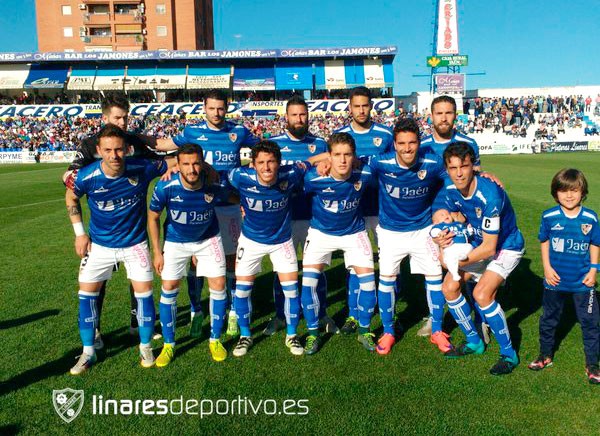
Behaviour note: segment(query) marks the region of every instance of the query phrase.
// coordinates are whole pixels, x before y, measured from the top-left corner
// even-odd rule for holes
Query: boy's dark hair
[[[356,152],[356,144],[354,138],[350,134],[343,132],[339,133],[335,133],[330,136],[327,142],[327,147],[329,152],[331,152],[332,146],[341,143],[350,145],[350,146],[354,155]]]
[[[281,152],[279,146],[275,142],[268,140],[262,140],[254,146],[251,150],[251,159],[253,163],[260,152],[269,153],[274,155],[278,163],[281,164]]]
[[[287,101],[286,108],[286,114],[287,112],[289,107],[295,105],[299,105],[304,106],[307,110],[308,112],[308,105],[303,97],[297,94],[295,94]]]
[[[201,146],[196,144],[188,143],[178,148],[177,154],[177,159],[179,162],[179,156],[181,155],[185,155],[198,154],[200,158],[200,162],[203,162],[203,150]]]
[[[465,142],[459,141],[449,145],[446,149],[443,154],[444,165],[447,167],[449,160],[453,157],[457,157],[463,162],[469,155],[472,163],[475,164],[476,159],[474,151],[470,144]]]
[[[100,145],[100,141],[102,138],[117,137],[122,139],[125,144],[127,144],[127,136],[124,131],[114,124],[109,123],[102,127],[96,136],[98,141],[98,146]]]
[[[456,112],[457,108],[455,99],[452,97],[448,95],[441,95],[437,97],[436,97],[432,100],[431,107],[431,111],[433,114],[434,107],[437,103],[441,103],[443,102],[452,104],[453,108],[454,108],[454,112]]]
[[[108,116],[112,107],[117,107],[129,113],[130,105],[129,101],[125,95],[120,93],[110,93],[102,100],[101,107],[102,114]]]
[[[205,94],[204,99],[204,104],[206,104],[207,99],[213,99],[217,100],[222,101],[225,103],[225,107],[227,107],[227,97],[224,91],[220,89],[211,89]]]
[[[418,123],[412,118],[402,118],[396,123],[393,130],[393,136],[395,141],[396,135],[401,132],[411,132],[417,135],[420,144],[420,129]]]
[[[357,86],[359,87],[352,88],[349,93],[349,102],[351,102],[354,96],[364,96],[371,100],[371,94],[370,89],[364,86]]]
[[[578,189],[581,190],[582,198],[582,202],[586,200],[588,192],[588,183],[582,171],[572,168],[563,168],[553,178],[551,184],[551,194],[557,203],[558,201],[557,191],[566,191]]]

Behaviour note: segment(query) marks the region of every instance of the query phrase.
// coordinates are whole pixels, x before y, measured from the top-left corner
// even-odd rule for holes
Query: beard
[[[293,125],[288,125],[288,130],[290,134],[296,138],[300,139],[304,138],[307,134],[309,129],[308,124],[303,124],[305,125],[299,125],[291,126]]]

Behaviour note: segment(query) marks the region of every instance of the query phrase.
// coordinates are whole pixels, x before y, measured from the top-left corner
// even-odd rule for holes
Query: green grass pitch
[[[102,319],[105,347],[99,354],[99,362],[83,377],[67,375],[81,349],[77,329],[77,281],[78,261],[73,248],[74,235],[66,214],[60,177],[63,165],[0,165],[0,352],[0,434],[125,434],[129,435],[188,434],[317,434],[364,435],[369,433],[408,434],[596,434],[600,428],[600,388],[587,383],[580,329],[569,304],[564,315],[554,367],[535,374],[525,367],[538,353],[538,321],[541,310],[541,266],[539,245],[536,238],[541,210],[554,205],[549,192],[550,177],[559,169],[570,165],[584,170],[591,187],[586,206],[600,212],[600,153],[563,154],[524,156],[483,156],[484,167],[502,179],[517,213],[518,223],[526,239],[527,254],[499,296],[522,362],[512,375],[496,379],[487,372],[499,355],[495,340],[484,355],[448,361],[425,339],[414,335],[426,310],[422,277],[404,274],[404,296],[396,308],[407,331],[388,357],[367,353],[352,336],[327,337],[323,349],[314,356],[293,357],[284,346],[283,331],[268,339],[259,335],[273,311],[270,271],[260,276],[255,285],[253,326],[255,345],[246,357],[215,364],[208,353],[208,319],[201,340],[190,339],[188,299],[183,285],[179,300],[176,359],[168,368],[141,369],[135,347],[128,334],[129,298],[124,271],[117,273],[110,282]],[[92,396],[118,400],[197,400],[211,416],[188,415],[120,416],[92,414]],[[83,389],[86,401],[79,416],[67,425],[54,411],[51,391],[67,388]],[[342,260],[338,257],[329,272],[329,314],[341,324],[345,316]],[[463,334],[446,317],[445,329],[451,330],[455,343]],[[194,403],[188,403],[192,412],[200,410]],[[373,325],[376,330],[381,326],[377,315]],[[155,301],[160,285],[155,279]],[[163,343],[155,341],[156,354]],[[225,343],[231,351],[233,341]]]

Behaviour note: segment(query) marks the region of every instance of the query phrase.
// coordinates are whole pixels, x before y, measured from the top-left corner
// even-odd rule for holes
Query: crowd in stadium
[[[534,129],[536,139],[555,140],[568,128],[584,129],[586,135],[597,135],[598,131],[582,122],[585,112],[600,112],[600,95],[594,100],[579,95],[566,97],[534,96],[515,98],[498,97],[465,99],[462,110],[469,117],[458,117],[456,126],[457,130],[466,134],[474,134],[486,132],[503,133],[516,137],[527,137],[530,128]],[[0,123],[0,150],[15,150],[26,148],[33,150],[73,150],[82,138],[98,131],[101,126],[100,119],[55,117],[45,118],[20,117],[3,119]],[[163,117],[149,116],[145,117],[130,117],[130,129],[160,138],[174,136],[188,125],[200,121],[179,116]],[[241,117],[233,120],[244,124],[257,136],[267,138],[281,134],[285,127],[285,120],[278,115],[273,118]],[[431,133],[431,117],[427,109],[420,114],[413,105],[407,110],[401,106],[392,114],[376,114],[373,120],[391,127],[397,118],[414,117],[423,129],[423,137]],[[311,116],[310,133],[327,139],[332,132],[348,123],[348,114],[328,114]],[[10,98],[0,94],[0,104],[34,104],[33,96],[23,92],[22,96]],[[36,96],[35,104],[59,104],[68,102],[68,96],[63,93],[51,99],[43,96]],[[97,103],[99,96],[91,93],[81,96],[80,103]],[[148,95],[140,94],[139,102],[146,102]]]

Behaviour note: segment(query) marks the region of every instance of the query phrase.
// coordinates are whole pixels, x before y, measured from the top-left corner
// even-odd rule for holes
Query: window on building
[[[72,10],[70,5],[62,5],[62,15],[72,15]]]
[[[165,26],[157,26],[156,30],[157,32],[157,36],[159,37],[163,37],[167,36],[167,27]]]
[[[166,13],[166,5],[164,4],[157,4],[156,7],[156,14],[161,15],[165,15]]]
[[[64,27],[63,30],[63,36],[66,37],[73,37],[73,28],[71,27]]]

